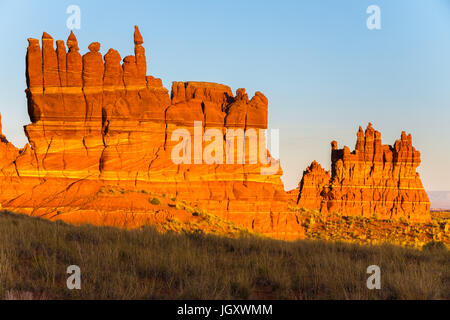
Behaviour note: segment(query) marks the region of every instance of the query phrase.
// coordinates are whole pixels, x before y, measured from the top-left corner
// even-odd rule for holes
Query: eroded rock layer
[[[298,204],[307,208],[318,209],[322,212],[336,212],[345,215],[353,215],[374,216],[383,219],[405,219],[411,221],[430,221],[430,202],[421,182],[419,174],[416,170],[420,163],[420,153],[412,145],[412,136],[402,132],[401,139],[396,141],[393,146],[382,144],[380,132],[374,130],[370,123],[365,131],[360,127],[358,132],[355,150],[351,152],[349,148],[338,149],[338,145],[336,141],[331,142],[331,176],[326,172],[315,162],[305,171],[299,189]]]
[[[122,58],[116,50],[110,49],[102,56],[100,42],[90,43],[87,54],[81,55],[75,35],[71,33],[66,43],[58,39],[55,50],[53,38],[45,32],[42,37],[42,49],[38,39],[30,39],[26,57],[26,70],[28,109],[31,123],[24,128],[29,142],[22,150],[15,149],[2,135],[1,152],[1,204],[7,208],[20,208],[52,215],[66,208],[75,208],[80,211],[99,210],[98,191],[106,185],[122,186],[127,190],[149,190],[187,200],[252,230],[283,238],[297,238],[301,233],[301,228],[292,214],[286,210],[286,195],[280,178],[281,170],[265,149],[264,131],[267,127],[268,99],[259,91],[250,99],[243,89],[238,89],[235,95],[227,85],[201,82],[173,82],[171,95],[160,80],[147,75],[147,65],[142,36],[136,26],[134,36],[134,55]],[[231,129],[237,132],[253,133],[253,141],[264,156],[254,161],[247,151],[252,144],[249,136],[243,145],[226,140],[226,132]],[[148,203],[118,198],[102,205],[110,210],[147,212]],[[191,136],[191,143],[180,149],[185,161],[178,163],[173,161],[173,152],[184,136],[180,131]],[[221,140],[223,146],[211,153],[211,158],[224,160],[213,164],[198,158],[198,148],[202,157],[216,140]],[[244,161],[226,162],[230,149],[238,158],[240,149],[244,148]],[[261,171],[274,168],[268,175]],[[206,135],[206,131],[215,133],[213,137]],[[193,146],[189,152],[186,146]]]

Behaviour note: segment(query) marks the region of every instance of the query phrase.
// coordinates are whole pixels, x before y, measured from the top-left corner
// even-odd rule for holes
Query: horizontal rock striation
[[[401,139],[396,141],[393,146],[382,144],[380,132],[373,129],[370,123],[365,131],[360,127],[358,132],[355,150],[351,152],[349,148],[338,149],[338,145],[336,141],[331,142],[331,176],[326,172],[315,162],[304,172],[299,191],[298,204],[308,208],[318,209],[322,212],[336,212],[346,215],[376,216],[383,219],[403,219],[420,222],[430,220],[430,202],[421,182],[420,177],[416,170],[420,163],[420,153],[412,145],[412,136],[402,132]]]
[[[60,40],[56,41],[56,50],[53,38],[45,32],[42,37],[42,48],[38,39],[28,39],[26,70],[28,111],[31,123],[24,128],[29,142],[21,151],[2,140],[0,148],[9,150],[2,152],[1,162],[2,170],[0,203],[6,208],[27,208],[34,211],[56,212],[58,208],[93,209],[98,190],[108,184],[135,190],[149,190],[187,200],[237,223],[242,226],[277,237],[298,237],[302,230],[298,223],[286,227],[288,220],[296,220],[286,209],[286,195],[280,177],[282,171],[265,148],[264,132],[267,127],[268,99],[259,91],[250,99],[244,89],[238,89],[235,95],[227,85],[202,82],[174,82],[170,95],[160,79],[147,75],[147,64],[142,35],[135,26],[133,55],[122,58],[116,50],[110,49],[102,56],[100,42],[90,43],[87,54],[81,55],[75,35],[71,32],[66,43]],[[174,163],[172,151],[182,140],[172,138],[180,129],[184,132],[205,134],[208,129],[214,129],[223,144],[223,164],[209,164],[198,160],[198,152],[186,153],[185,163]],[[229,129],[254,132],[259,150],[263,150],[265,161],[252,162],[246,151],[244,162],[226,163],[226,147],[238,155],[241,144],[226,142],[226,133]],[[146,210],[146,205],[116,199],[107,205],[110,210]],[[200,137],[200,155],[205,153],[210,140]],[[262,169],[271,167],[274,162],[279,167],[271,174],[261,174]],[[251,144],[249,136],[243,148],[247,151]],[[215,150],[213,156],[221,157]]]

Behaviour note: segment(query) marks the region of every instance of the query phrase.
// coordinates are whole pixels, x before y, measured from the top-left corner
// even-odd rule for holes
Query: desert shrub
[[[445,251],[447,250],[446,246],[443,242],[439,241],[433,241],[429,242],[422,247],[423,250],[430,251]]]
[[[161,201],[157,198],[156,197],[151,199],[150,198],[149,202],[154,205],[160,205],[161,203]]]

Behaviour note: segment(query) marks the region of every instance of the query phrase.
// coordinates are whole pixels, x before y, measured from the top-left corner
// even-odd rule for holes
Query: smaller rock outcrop
[[[326,192],[325,187],[329,185],[330,181],[330,173],[324,170],[318,162],[313,161],[311,165],[303,172],[303,176],[299,186],[299,192],[297,201],[299,206],[307,208],[316,209],[321,209],[322,199]]]
[[[328,184],[326,181],[328,177],[318,164],[313,163],[304,173],[299,192],[298,203],[304,207],[318,209],[322,212],[336,212],[347,215],[377,216],[384,219],[405,219],[418,222],[430,220],[430,203],[419,176],[416,170],[420,163],[420,153],[412,145],[412,136],[402,132],[400,139],[392,146],[382,144],[381,133],[375,130],[370,122],[365,131],[360,127],[357,134],[357,139],[355,150],[351,152],[347,146],[339,150],[336,140],[331,143],[331,177]]]

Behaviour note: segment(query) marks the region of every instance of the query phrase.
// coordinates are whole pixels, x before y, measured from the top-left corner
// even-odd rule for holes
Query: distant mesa
[[[430,199],[431,205],[431,209],[436,210],[450,210],[450,191],[428,191],[428,194]]]

